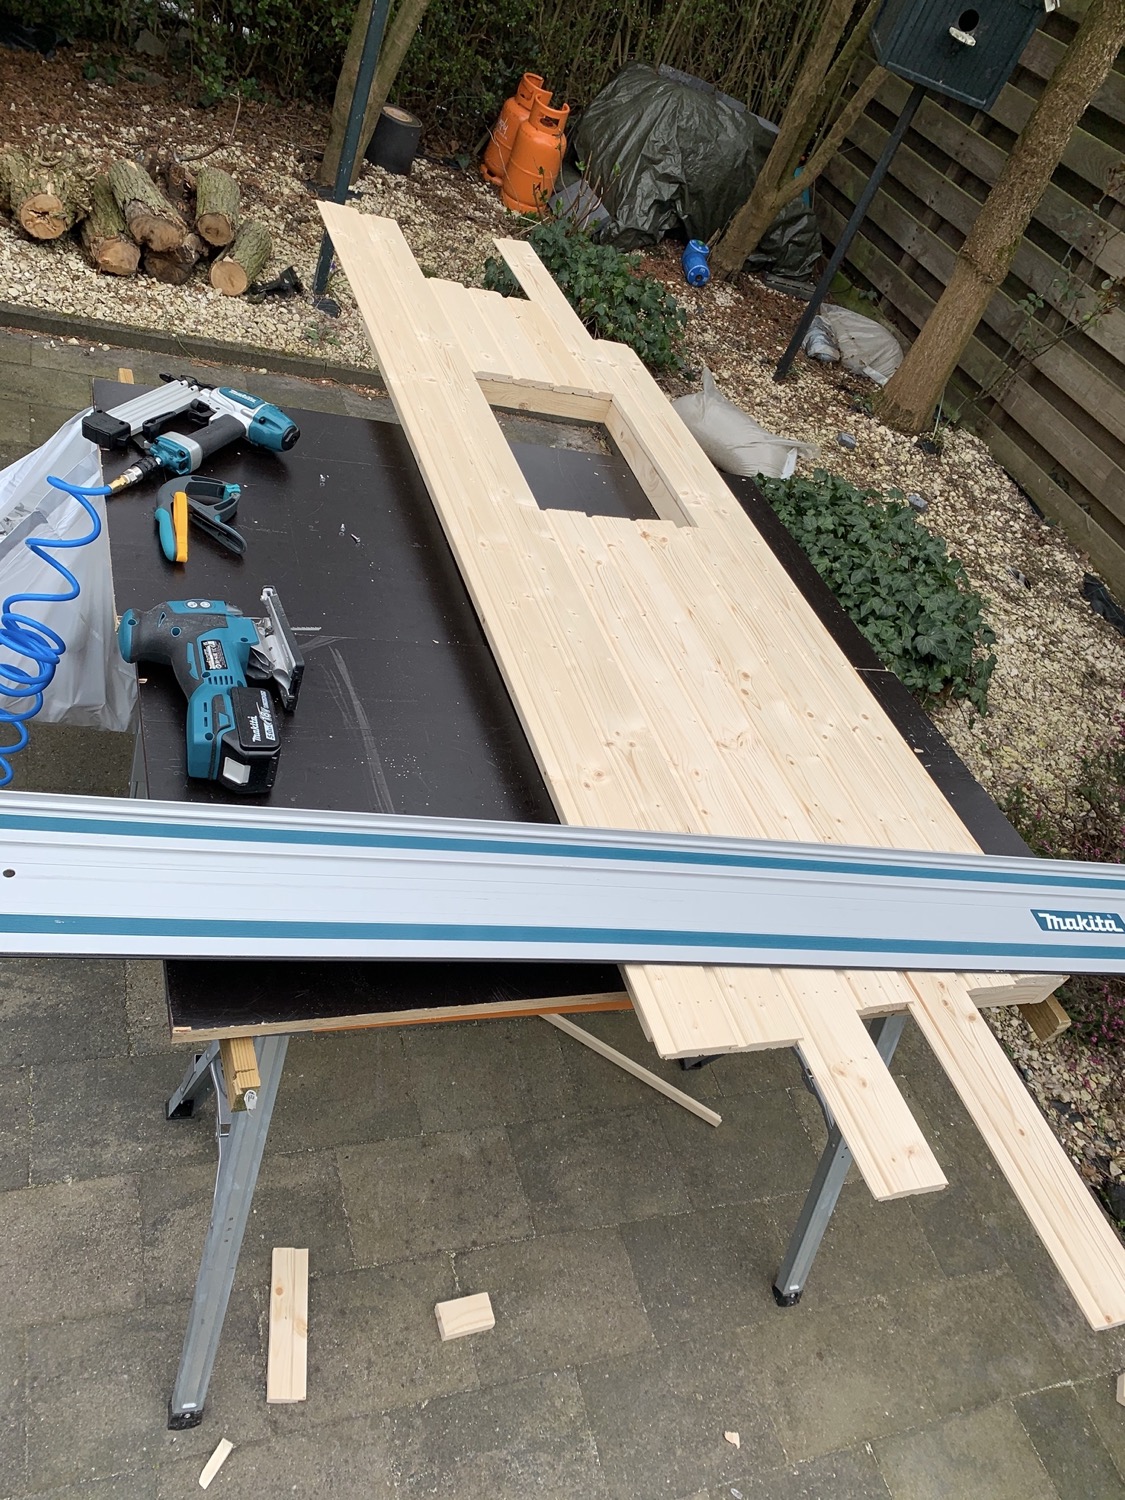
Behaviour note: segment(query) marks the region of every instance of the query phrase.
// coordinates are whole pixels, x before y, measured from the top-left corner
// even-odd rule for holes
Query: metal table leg
[[[779,1306],[788,1307],[798,1303],[837,1202],[852,1160],[852,1154],[830,1114],[821,1100],[829,1127],[829,1135],[800,1215],[773,1286],[774,1297]],[[905,1012],[875,1019],[868,1028],[882,1058],[889,1066],[902,1033],[906,1018]]]
[[[261,1080],[255,1109],[232,1114],[227,1107],[217,1043],[197,1058],[168,1104],[169,1116],[184,1109],[206,1089],[215,1088],[219,1158],[212,1212],[204,1246],[177,1376],[169,1406],[168,1428],[176,1430],[194,1427],[202,1420],[205,1398],[218,1347],[289,1040],[287,1036],[269,1036],[255,1042]]]

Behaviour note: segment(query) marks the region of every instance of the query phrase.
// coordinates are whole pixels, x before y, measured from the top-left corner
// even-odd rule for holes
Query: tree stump
[[[189,233],[175,248],[167,252],[146,251],[143,258],[143,267],[146,273],[165,284],[182,285],[190,278],[196,264],[207,248],[201,239],[193,233]]]
[[[123,214],[131,235],[141,246],[158,254],[165,254],[175,249],[187,235],[187,226],[177,211],[159,191],[148,174],[132,161],[120,160],[110,166],[108,176],[110,186]]]
[[[239,204],[239,190],[233,176],[218,168],[202,167],[198,173],[196,187],[196,229],[198,234],[211,245],[224,248],[234,240],[237,227]]]
[[[42,241],[53,240],[61,236],[84,216],[88,207],[88,187],[80,174],[71,166],[61,161],[49,164],[14,150],[0,152],[0,199],[18,224],[30,237]]]
[[[269,231],[259,221],[249,220],[243,223],[231,248],[211,264],[210,277],[212,285],[224,295],[235,296],[244,294],[266,266],[273,250]]]
[[[123,214],[113,194],[106,176],[100,175],[92,182],[90,212],[82,224],[80,233],[83,247],[93,266],[104,273],[125,276],[134,274],[139,264],[140,252],[134,240],[129,236]]]

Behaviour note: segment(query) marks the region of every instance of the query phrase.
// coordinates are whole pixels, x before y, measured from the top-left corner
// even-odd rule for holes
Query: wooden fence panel
[[[1125,596],[1125,305],[1116,305],[1119,291],[1125,292],[1125,53],[1081,122],[1017,252],[1011,274],[992,299],[947,392],[948,407],[988,442],[994,454],[1042,510],[1062,523],[1119,596]],[[912,341],[948,281],[959,247],[1075,29],[1080,5],[1069,4],[1037,31],[991,112],[985,113],[931,95],[925,100],[849,253],[846,266],[850,279],[876,296],[880,312]],[[906,82],[891,78],[856,125],[819,184],[819,215],[828,241],[835,243],[910,91]]]

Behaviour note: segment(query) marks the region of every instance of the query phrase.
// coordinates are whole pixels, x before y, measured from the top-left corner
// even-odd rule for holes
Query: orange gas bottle
[[[564,128],[570,110],[567,104],[552,109],[548,92],[538,91],[527,120],[520,125],[506,166],[500,195],[506,207],[515,212],[542,214],[557,178],[566,148]]]
[[[540,75],[524,73],[515,94],[506,100],[492,130],[480,166],[481,172],[486,181],[497,187],[501,185],[505,168],[521,124],[527,119],[537,91],[542,90],[544,81]]]

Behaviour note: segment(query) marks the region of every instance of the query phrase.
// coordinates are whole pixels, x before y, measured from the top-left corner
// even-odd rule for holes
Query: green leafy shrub
[[[588,234],[558,219],[538,222],[527,238],[587,328],[595,335],[630,345],[651,370],[680,368],[679,346],[686,320],[686,311],[658,280],[642,275],[637,268],[641,256],[594,242]],[[504,262],[489,256],[485,266],[485,287],[510,296],[519,290]]]
[[[149,32],[168,49],[166,58],[157,58],[154,66],[179,82],[189,76],[201,104],[212,104],[229,92],[255,98],[271,94],[331,98],[355,8],[355,0],[211,0],[169,4],[166,0],[24,0],[19,18],[27,23],[48,25],[69,40],[83,38],[112,48],[107,59],[90,60],[87,76],[103,76],[114,82],[114,71],[128,79],[131,61],[148,65],[153,59],[136,53],[133,46],[142,31]]]
[[[843,479],[818,469],[812,478],[798,477],[782,480],[760,477],[758,483],[771,505],[884,664],[925,701],[944,695],[967,699],[983,714],[995,656],[983,653],[996,639],[983,617],[984,601],[971,587],[962,565],[948,553],[945,542],[922,526],[896,490],[887,498],[872,490],[861,491]]]
[[[541,74],[541,54],[532,6],[525,0],[432,0],[408,51],[392,91],[393,102],[417,115],[424,122],[426,150],[473,153],[484,131],[492,126],[506,97],[513,93],[523,72],[531,67]]]
[[[581,7],[538,0],[432,0],[400,73],[391,98],[422,118],[428,152],[472,153],[526,68],[546,76],[558,99],[577,107],[589,102],[628,60],[662,63],[702,78],[769,119],[779,117],[818,25],[823,0],[756,0],[753,6],[732,5],[729,0],[596,0]],[[128,61],[139,32],[145,28],[170,46],[168,75],[180,83],[190,76],[202,102],[234,91],[331,100],[357,0],[18,0],[3,7],[28,24],[47,23],[68,37],[106,44]]]

